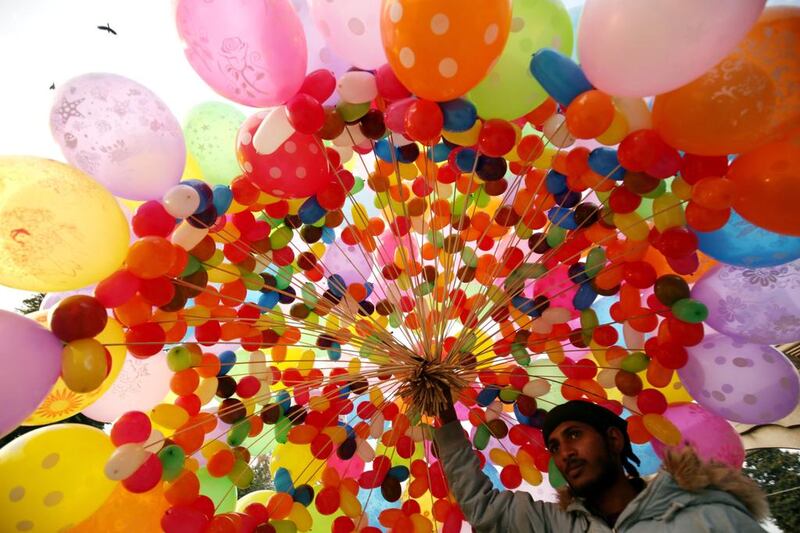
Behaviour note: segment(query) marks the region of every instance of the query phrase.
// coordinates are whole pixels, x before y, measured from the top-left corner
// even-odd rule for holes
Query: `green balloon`
[[[168,445],[158,452],[158,458],[162,464],[163,470],[162,478],[168,481],[174,480],[181,472],[183,468],[185,460],[185,454],[182,448],[176,445]]]
[[[700,323],[707,319],[709,312],[705,304],[697,300],[689,298],[685,298],[675,302],[672,306],[671,310],[675,317],[685,322],[692,323]]]
[[[563,475],[560,471],[555,464],[554,460],[551,457],[548,467],[548,475],[550,484],[553,488],[558,489],[562,487],[567,483]]]
[[[630,354],[623,359],[621,366],[622,370],[633,373],[637,373],[647,369],[650,360],[649,357],[642,352],[638,351]]]
[[[237,488],[233,484],[227,476],[217,478],[210,475],[206,468],[201,468],[196,472],[200,485],[200,494],[207,496],[214,502],[216,509],[216,513],[220,514],[235,511],[238,494]]]
[[[467,94],[467,98],[474,103],[480,116],[486,118],[499,118],[510,120],[524,115],[546,100],[548,95],[531,73],[529,67],[531,56],[541,48],[553,48],[570,57],[573,45],[573,32],[570,17],[560,0],[528,0],[513,2],[511,27],[508,39],[498,61],[484,79]]]
[[[189,368],[191,365],[191,353],[188,348],[182,345],[177,345],[170,349],[167,354],[167,363],[170,370],[177,372]]]
[[[227,442],[230,446],[235,447],[241,445],[247,437],[250,431],[252,426],[249,420],[245,419],[244,421],[240,421],[234,424],[229,430],[227,438]]]
[[[245,115],[232,105],[220,102],[205,102],[194,107],[189,113],[184,124],[184,133],[187,149],[196,159],[203,173],[205,181],[215,184],[229,184],[233,178],[241,174],[236,152],[236,141],[240,125],[245,119]]]
[[[481,425],[477,427],[473,440],[473,444],[476,449],[481,450],[485,449],[488,444],[491,435],[488,428],[485,424],[481,424]]]
[[[296,533],[297,529],[296,525],[292,522],[288,520],[280,520],[276,521],[269,521],[276,533]]]

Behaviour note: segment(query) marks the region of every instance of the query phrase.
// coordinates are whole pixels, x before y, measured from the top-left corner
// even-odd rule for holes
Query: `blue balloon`
[[[301,221],[305,224],[312,224],[324,216],[326,212],[324,208],[320,206],[315,196],[311,196],[302,204],[298,210],[298,215]]]
[[[260,307],[272,309],[279,301],[280,295],[279,293],[270,291],[266,293],[261,294],[258,300],[258,306]]]
[[[443,129],[447,131],[458,132],[468,131],[475,123],[477,119],[477,111],[475,105],[464,99],[458,99],[439,103],[443,116]]]
[[[624,179],[625,169],[620,166],[616,150],[609,148],[604,148],[600,147],[593,150],[590,154],[588,160],[588,164],[592,171],[602,176],[606,176],[610,179],[618,181]]]
[[[223,376],[227,374],[233,367],[237,360],[236,355],[232,350],[228,350],[221,352],[218,356],[221,366],[217,376]]]
[[[546,185],[547,191],[554,195],[557,195],[567,191],[568,188],[567,183],[567,177],[564,175],[554,170],[549,170],[547,174],[545,183]]]
[[[574,212],[570,209],[562,207],[553,207],[548,212],[548,218],[553,224],[561,228],[569,230],[574,230],[578,227],[574,217]]]
[[[456,165],[460,171],[465,173],[474,171],[476,167],[477,152],[474,150],[469,148],[465,148],[457,152],[455,160]]]
[[[225,185],[215,185],[212,192],[213,198],[213,204],[219,214],[222,214],[226,212],[233,200],[233,195],[231,189]]]
[[[750,223],[731,209],[731,215],[727,223],[721,229],[711,232],[696,232],[698,238],[700,251],[719,261],[736,266],[751,268],[768,267],[783,264],[800,258],[800,238],[771,232]]]
[[[596,299],[598,294],[589,283],[582,283],[573,298],[573,304],[576,310],[582,310],[590,308]]]
[[[484,467],[483,472],[489,479],[492,483],[493,487],[501,491],[507,490],[503,485],[498,472],[494,466],[487,462]]]
[[[443,143],[439,143],[427,150],[428,157],[434,161],[438,163],[447,160],[450,153],[452,149],[447,145]]]
[[[499,389],[487,387],[482,390],[477,396],[476,401],[479,406],[485,407],[492,403],[499,395]]]
[[[374,152],[377,157],[383,161],[392,163],[397,160],[398,156],[395,147],[386,139],[380,139],[375,143],[374,148]]]
[[[568,106],[577,96],[593,88],[580,67],[568,57],[555,50],[548,48],[542,48],[533,55],[530,64],[530,70],[534,77],[550,96],[564,107]]]
[[[210,186],[201,180],[194,179],[190,179],[179,183],[183,185],[188,185],[197,191],[200,198],[200,202],[198,207],[195,211],[195,213],[200,213],[206,210],[209,205],[213,202],[213,192]]]
[[[288,470],[283,467],[279,467],[276,471],[273,481],[276,492],[292,493],[294,487],[292,481],[291,476]]]
[[[322,234],[321,238],[323,243],[328,244],[332,244],[335,240],[335,233],[333,229],[326,226],[322,228]]]

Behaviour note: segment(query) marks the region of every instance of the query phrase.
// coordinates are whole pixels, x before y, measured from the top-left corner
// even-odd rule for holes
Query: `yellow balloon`
[[[201,167],[192,153],[187,150],[186,153],[186,158],[185,167],[180,181],[183,181],[193,179],[203,180],[204,178]]]
[[[37,409],[21,424],[25,426],[36,426],[56,422],[77,414],[100,398],[113,384],[121,372],[126,357],[125,338],[122,328],[115,319],[109,318],[106,327],[96,338],[100,343],[104,344],[111,355],[112,364],[110,372],[99,388],[93,391],[81,394],[70,390],[60,377],[56,383]],[[34,319],[46,325],[46,312],[38,312],[32,315]]]
[[[105,478],[104,467],[114,448],[108,436],[97,428],[78,424],[59,424],[34,430],[16,439],[0,450],[0,515],[4,530],[49,533],[64,531],[92,515],[109,497],[118,483]]]
[[[247,506],[253,503],[260,503],[266,506],[269,500],[275,493],[273,490],[259,490],[247,494],[238,499],[235,509],[236,512],[244,513]]]
[[[70,166],[56,161],[32,157],[9,156],[0,158],[0,277],[0,284],[25,290],[49,292],[72,290],[84,287],[107,277],[121,266],[127,253],[129,238],[128,223],[114,197],[98,183],[82,172]]]
[[[96,340],[87,338],[74,340],[66,344],[62,351],[62,378],[71,390],[81,393],[90,392],[97,389],[102,384],[108,369],[104,347]]]
[[[312,485],[321,479],[322,471],[325,465],[325,462],[315,458],[311,452],[309,445],[296,444],[289,442],[275,446],[269,468],[273,477],[278,468],[283,467],[290,473],[292,480],[295,485],[307,484]]]

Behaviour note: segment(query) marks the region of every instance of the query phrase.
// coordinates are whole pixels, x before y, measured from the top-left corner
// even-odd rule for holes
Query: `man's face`
[[[600,434],[594,427],[582,422],[567,421],[559,425],[551,434],[547,444],[556,465],[576,495],[581,497],[590,495],[594,491],[610,485],[614,480],[620,468],[618,454],[613,454],[604,435]]]

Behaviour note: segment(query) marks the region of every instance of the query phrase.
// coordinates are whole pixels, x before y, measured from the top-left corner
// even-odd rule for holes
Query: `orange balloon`
[[[734,186],[733,208],[744,218],[756,225],[777,233],[800,236],[800,217],[797,212],[796,202],[800,196],[800,135],[796,135],[792,138],[764,145],[738,157],[733,163],[727,174]]]
[[[432,2],[425,0],[390,0],[383,3],[381,18],[381,31],[383,43],[390,66],[401,82],[419,97],[435,101],[446,101],[462,96],[484,78],[502,52],[509,33],[511,18],[511,3],[507,0],[439,0]]]
[[[89,517],[69,530],[70,533],[122,533],[131,531],[132,525],[139,531],[161,531],[160,521],[163,513],[171,506],[165,497],[161,482],[156,487],[146,493],[136,494],[129,492],[120,483],[115,489],[103,505]]]
[[[126,260],[128,270],[139,278],[146,279],[152,279],[157,278],[168,273],[176,258],[175,248],[169,241],[161,237],[148,236],[140,239],[130,246]]]
[[[798,46],[800,39],[800,8],[794,7],[768,7],[739,46],[716,66],[696,80],[680,88],[656,97],[652,115],[654,127],[668,144],[681,150],[700,155],[721,155],[744,152],[758,145],[775,139],[798,127],[800,119],[800,57]]]
[[[569,105],[566,112],[566,122],[569,132],[575,137],[581,139],[590,139],[600,136],[610,127],[614,117],[614,107],[611,97],[599,90],[589,90],[576,97]],[[566,168],[562,169],[556,168],[556,161],[553,165],[557,171],[567,174]]]
[[[669,274],[675,274],[662,254],[651,246],[645,255],[644,260],[652,265],[655,269],[658,276]],[[718,263],[713,259],[698,251],[699,265],[697,270],[693,273],[689,275],[680,275],[688,283],[693,283],[700,279],[708,270]]]

